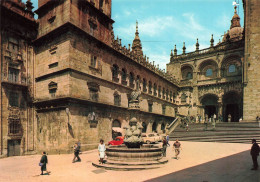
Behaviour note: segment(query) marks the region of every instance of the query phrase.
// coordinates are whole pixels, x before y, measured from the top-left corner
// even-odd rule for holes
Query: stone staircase
[[[236,143],[251,143],[251,139],[254,138],[258,141],[260,142],[260,124],[257,122],[251,122],[249,123],[217,123],[215,129],[214,129],[212,125],[208,125],[208,127],[206,131],[205,129],[205,125],[203,124],[189,124],[189,129],[187,132],[185,128],[184,128],[179,125],[175,128],[175,129],[170,135],[170,140],[174,140],[178,139],[181,141],[186,141],[207,142],[215,142]]]

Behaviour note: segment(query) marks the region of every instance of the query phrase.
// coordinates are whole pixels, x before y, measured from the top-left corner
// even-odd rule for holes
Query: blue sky
[[[241,18],[241,24],[243,27],[243,15],[242,0],[112,0],[112,19],[116,21],[113,26],[115,35],[122,39],[122,44],[125,45],[132,44],[134,37],[136,20],[138,21],[139,29],[139,35],[142,42],[143,51],[150,59],[150,61],[155,61],[156,66],[158,63],[163,70],[169,61],[170,50],[173,49],[175,44],[177,45],[178,54],[182,53],[183,42],[185,42],[187,52],[194,51],[197,37],[199,39],[200,49],[207,48],[210,44],[211,34],[214,34],[215,44],[218,43],[225,31],[229,30],[231,20],[234,13],[233,1],[237,1],[240,5],[239,10],[239,15]],[[32,0],[35,7],[37,7],[36,0]]]

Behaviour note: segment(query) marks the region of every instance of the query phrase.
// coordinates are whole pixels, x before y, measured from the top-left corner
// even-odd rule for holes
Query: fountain
[[[107,169],[112,170],[141,170],[158,168],[169,161],[166,158],[162,156],[162,144],[144,144],[142,137],[142,126],[138,121],[135,116],[139,109],[139,97],[141,92],[137,90],[132,92],[130,96],[129,107],[131,110],[133,117],[129,120],[129,125],[125,127],[126,131],[123,145],[115,146],[108,146],[106,150],[107,160],[105,164],[92,163],[93,166]]]

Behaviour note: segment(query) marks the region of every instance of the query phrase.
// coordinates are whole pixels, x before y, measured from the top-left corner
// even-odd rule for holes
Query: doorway
[[[208,116],[208,118],[214,117],[213,116],[215,113],[216,115],[216,106],[212,105],[209,105],[205,106],[205,114],[209,115]]]
[[[223,96],[223,116],[224,122],[228,122],[228,116],[231,115],[231,122],[239,122],[239,118],[242,117],[241,105],[242,101],[241,97],[238,92],[233,91],[231,91],[227,93]]]
[[[206,116],[207,114],[208,118],[214,117],[213,116],[215,113],[217,116],[218,104],[218,97],[215,95],[211,94],[207,94],[206,96],[205,94],[201,100],[201,104],[203,105],[204,109],[204,116]]]
[[[238,104],[227,104],[226,107],[225,121],[228,121],[228,115],[231,115],[231,122],[238,122],[239,120],[239,108]]]
[[[19,156],[20,154],[20,148],[21,140],[8,140],[8,157],[13,156]]]

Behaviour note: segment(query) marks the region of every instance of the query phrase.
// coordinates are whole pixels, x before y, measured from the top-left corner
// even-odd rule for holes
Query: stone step
[[[138,166],[153,165],[159,165],[164,164],[168,162],[168,160],[164,158],[162,158],[162,159],[154,161],[122,161],[108,160],[107,159],[106,164],[112,165],[127,166]]]
[[[180,132],[176,132],[169,136],[170,138],[177,137],[184,137],[199,136],[197,137],[204,136],[232,136],[230,137],[235,136],[260,136],[260,132],[249,132],[251,133],[247,132],[202,132],[198,133],[194,132],[185,132],[187,133]]]
[[[251,136],[203,136],[197,137],[199,136],[194,136],[188,137],[190,136],[181,137],[183,139],[209,139],[207,138],[214,139],[249,139],[256,138],[260,138],[259,134],[258,136],[254,136],[250,135]],[[177,136],[174,137],[172,137],[172,139],[176,139],[181,138]]]
[[[232,140],[228,139],[202,139],[198,138],[200,139],[180,139],[180,141],[184,141],[197,142],[210,142],[225,143],[240,143],[251,144],[251,139],[253,138],[248,139],[250,138],[246,139],[242,139],[236,140],[237,139]],[[259,139],[256,140],[260,141],[260,137]]]
[[[92,163],[92,165],[98,168],[102,168],[108,170],[126,171],[136,171],[140,170],[155,169],[162,167],[162,165],[134,165],[129,166],[125,165],[118,165],[106,164],[102,164]]]
[[[226,127],[223,126],[219,127],[221,126],[216,126],[215,129],[218,130],[241,130],[241,131],[245,130],[249,131],[253,130],[257,130],[260,131],[260,127],[236,127],[232,126]],[[195,130],[194,131],[200,130],[204,130],[205,126],[206,125],[200,126],[195,126],[189,125],[189,131]],[[176,128],[173,132],[186,130],[186,128],[184,127],[180,127],[180,126]],[[213,125],[208,125],[207,128],[213,128]]]

